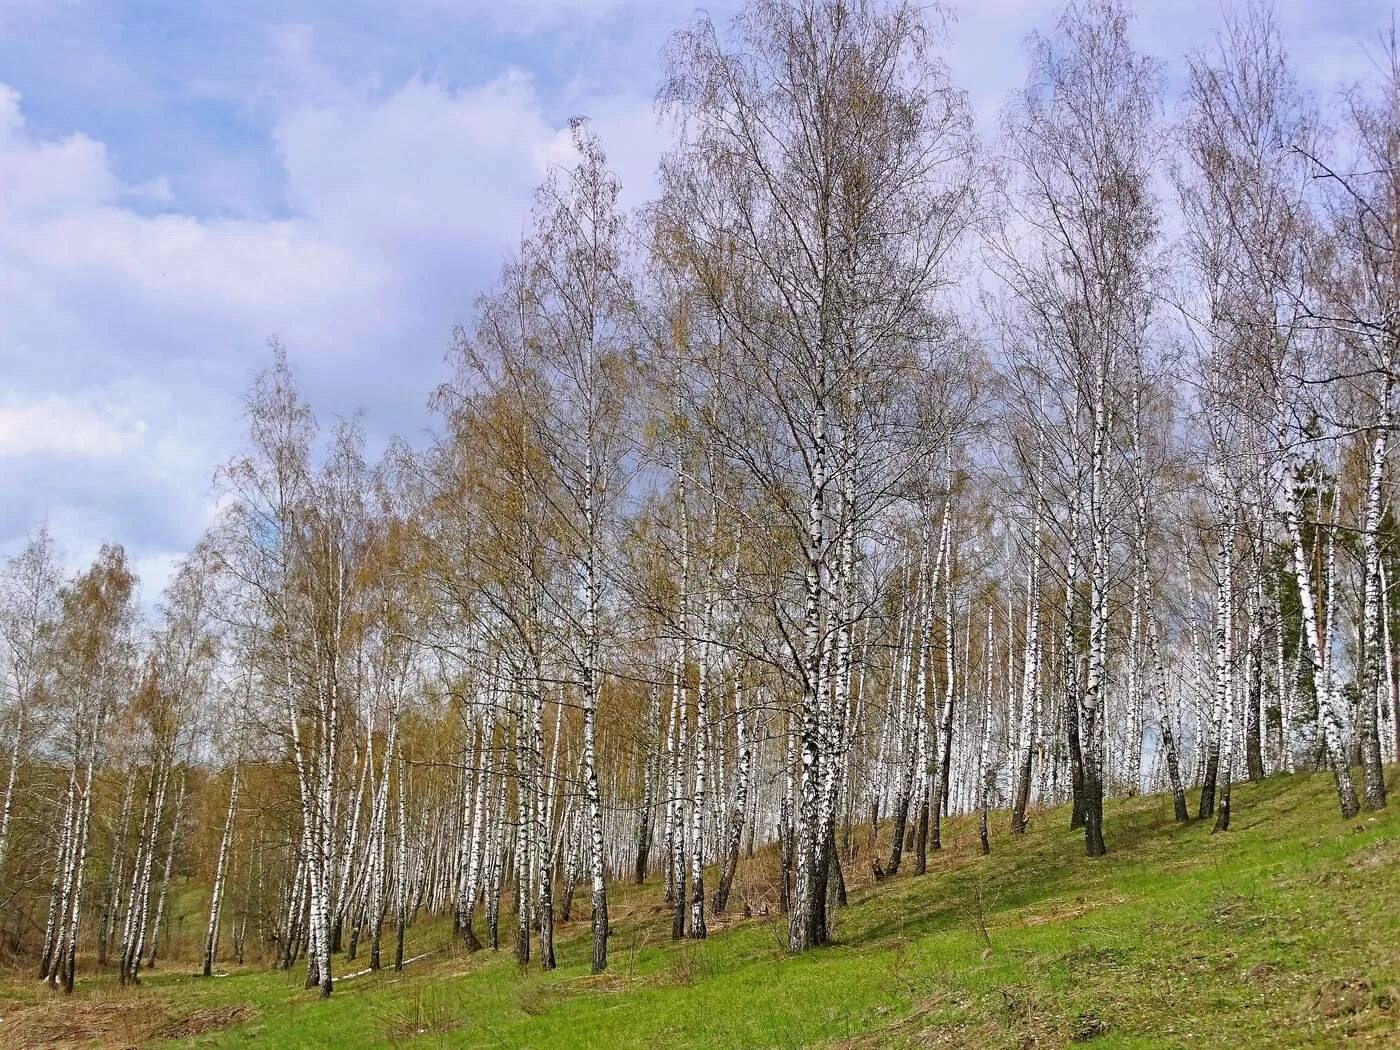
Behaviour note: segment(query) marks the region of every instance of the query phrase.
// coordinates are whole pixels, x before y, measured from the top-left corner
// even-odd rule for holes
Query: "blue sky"
[[[239,447],[240,398],[274,334],[285,344],[323,419],[360,410],[372,435],[419,434],[428,423],[424,398],[445,373],[443,356],[453,324],[464,320],[521,228],[531,190],[551,164],[567,160],[566,119],[577,112],[594,118],[631,204],[646,200],[664,135],[651,112],[662,44],[693,12],[691,3],[618,0],[399,0],[394,4],[277,2],[98,3],[81,0],[0,0],[0,493],[0,553],[46,517],[74,565],[105,541],[124,542],[143,574],[148,601],[211,519],[213,469]],[[944,52],[986,131],[1025,71],[1024,36],[1051,25],[1057,5],[1042,0],[985,0],[960,4]],[[1341,82],[1362,75],[1392,12],[1378,0],[1281,0],[1280,17],[1305,85],[1325,99]],[[1140,44],[1179,71],[1182,54],[1207,42],[1223,7],[1214,0],[1141,0],[1135,31]],[[727,19],[734,3],[706,4],[716,19]]]

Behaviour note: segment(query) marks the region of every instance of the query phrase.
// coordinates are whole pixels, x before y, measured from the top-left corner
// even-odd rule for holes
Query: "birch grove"
[[[946,63],[945,10],[898,0],[751,0],[730,24],[699,14],[669,38],[656,105],[667,138],[653,200],[631,209],[596,126],[572,119],[491,286],[464,308],[422,428],[390,442],[312,402],[290,350],[273,341],[244,393],[243,442],[218,469],[215,519],[159,594],[146,594],[121,546],[105,545],[85,568],[39,523],[0,575],[0,933],[41,980],[70,992],[80,969],[135,984],[153,967],[214,976],[244,965],[282,967],[327,997],[347,973],[411,966],[435,922],[453,951],[511,951],[522,966],[555,967],[561,931],[586,937],[592,973],[619,966],[609,911],[640,902],[669,916],[673,937],[699,939],[744,917],[770,919],[793,954],[839,939],[848,886],[928,875],[956,828],[975,827],[981,851],[1020,849],[1033,822],[1062,821],[1109,865],[1104,799],[1162,793],[1175,821],[1208,820],[1222,837],[1241,814],[1237,783],[1303,770],[1329,770],[1341,819],[1386,806],[1385,766],[1400,757],[1395,412],[1400,296],[1400,58],[1394,48],[1334,103],[1308,96],[1268,7],[1228,10],[1212,44],[1188,56],[1145,54],[1124,0],[1074,2],[1027,44],[1025,78],[985,138]]]

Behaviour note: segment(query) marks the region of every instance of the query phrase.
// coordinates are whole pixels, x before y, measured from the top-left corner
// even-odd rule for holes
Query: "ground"
[[[74,998],[53,994],[26,972],[0,975],[0,1047],[144,1045],[318,1047],[368,1046],[599,1047],[1031,1047],[1090,1043],[1096,1047],[1400,1046],[1400,797],[1383,812],[1341,821],[1327,774],[1278,776],[1235,788],[1233,830],[1213,836],[1209,822],[1172,823],[1170,799],[1156,796],[1109,802],[1106,818],[1107,858],[1087,859],[1063,808],[1036,814],[1025,839],[1017,840],[994,818],[992,855],[979,856],[974,823],[955,819],[925,876],[907,875],[868,886],[868,860],[853,861],[851,903],[835,920],[835,945],[792,958],[784,951],[785,921],[776,915],[715,920],[707,941],[673,943],[657,887],[614,886],[610,974],[588,976],[587,896],[580,891],[575,921],[559,931],[557,971],[519,970],[506,952],[466,954],[450,942],[443,923],[419,923],[410,932],[408,955],[430,953],[403,971],[365,974],[338,983],[332,999],[319,1003],[296,975],[252,966],[212,980],[190,976],[193,960],[168,961],[129,991],[82,961]],[[742,874],[748,887],[762,886],[763,853]],[[1391,769],[1391,793],[1400,789],[1400,771]],[[342,974],[365,965],[336,960]]]

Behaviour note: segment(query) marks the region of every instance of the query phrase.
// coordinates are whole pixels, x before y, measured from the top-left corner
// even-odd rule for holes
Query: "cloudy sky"
[[[47,518],[72,565],[89,559],[102,540],[123,542],[143,574],[148,602],[210,520],[212,469],[238,447],[242,391],[268,359],[268,337],[281,339],[323,419],[360,410],[372,435],[422,435],[426,394],[445,374],[443,355],[453,323],[469,319],[472,299],[491,282],[503,249],[518,237],[529,194],[549,165],[567,157],[566,121],[578,112],[595,120],[631,204],[647,199],[663,137],[652,112],[660,46],[693,9],[679,0],[399,0],[395,2],[0,0],[0,553],[12,552],[32,526]],[[988,132],[1006,96],[1025,76],[1025,34],[1051,25],[1056,5],[1046,0],[964,0],[947,32],[946,54]],[[1307,86],[1324,96],[1365,69],[1392,14],[1383,0],[1280,0],[1281,20]],[[1227,0],[1140,0],[1138,43],[1179,71],[1181,54],[1206,42]],[[707,8],[723,20],[735,5],[719,0]]]

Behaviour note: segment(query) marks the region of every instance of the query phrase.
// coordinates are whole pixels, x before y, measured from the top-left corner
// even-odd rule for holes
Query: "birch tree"
[[[8,561],[0,581],[0,654],[4,675],[4,699],[9,718],[8,759],[4,768],[4,801],[0,811],[0,872],[3,868],[14,810],[19,770],[34,731],[31,724],[37,705],[42,703],[53,673],[52,632],[56,620],[59,580],[52,540],[46,526],[41,526],[30,535],[21,551]]]
[[[1126,511],[1121,451],[1126,441],[1121,424],[1128,416],[1130,369],[1151,337],[1153,247],[1159,220],[1149,177],[1157,146],[1153,130],[1159,90],[1158,67],[1129,44],[1127,9],[1110,0],[1066,8],[1050,37],[1032,37],[1031,75],[1005,116],[1007,218],[991,241],[992,264],[1013,299],[1022,336],[1016,344],[1046,380],[1041,428],[1058,432],[1046,448],[1057,452],[1066,568],[1067,616],[1073,616],[1083,586],[1086,621],[1082,633],[1066,622],[1064,651],[1071,698],[1071,756],[1082,748],[1083,819],[1088,854],[1103,854],[1104,709],[1109,661],[1109,593],[1117,571],[1115,554]]]
[[[897,384],[926,360],[934,295],[945,278],[944,264],[968,216],[968,121],[960,96],[948,86],[942,65],[928,52],[925,13],[904,4],[881,10],[867,3],[765,0],[750,5],[726,34],[704,17],[672,40],[661,101],[678,122],[681,144],[663,167],[664,195],[659,215],[725,340],[706,383],[717,395],[713,418],[724,423],[706,438],[730,470],[779,500],[763,536],[791,553],[792,569],[772,581],[778,636],[786,640],[782,666],[792,685],[800,769],[793,815],[794,875],[788,947],[795,952],[827,941],[825,902],[830,860],[826,846],[836,807],[831,792],[844,696],[833,702],[832,653],[844,613],[829,601],[842,572],[843,531],[860,530],[893,494],[915,451],[886,428],[912,408]],[[857,487],[847,513],[836,513],[847,471]],[[917,452],[942,435],[917,435]]]
[[[132,602],[136,580],[120,547],[104,547],[91,567],[60,592],[56,646],[56,690],[70,700],[59,716],[63,726],[62,752],[67,762],[67,783],[61,818],[53,841],[58,845],[39,976],[71,993],[74,983],[84,887],[88,867],[95,778],[106,750],[104,731],[109,719],[129,699],[133,681],[135,611]]]

